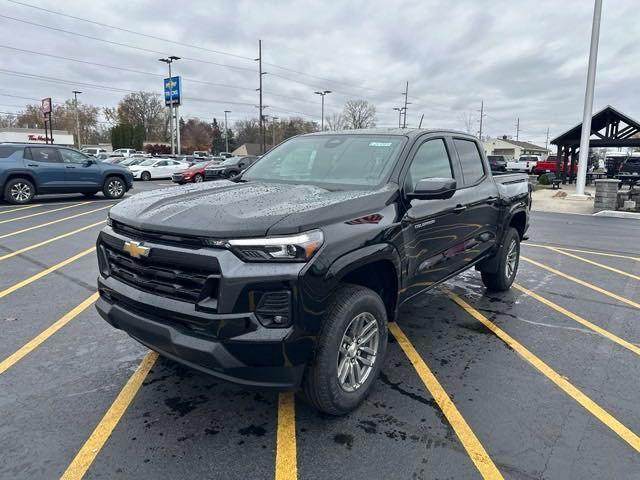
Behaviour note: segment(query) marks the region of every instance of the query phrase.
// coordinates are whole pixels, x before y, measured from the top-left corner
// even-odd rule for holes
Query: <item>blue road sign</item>
[[[179,76],[169,78],[165,78],[163,83],[164,89],[165,104],[169,106],[171,102],[175,107],[176,106],[181,104],[181,77]]]

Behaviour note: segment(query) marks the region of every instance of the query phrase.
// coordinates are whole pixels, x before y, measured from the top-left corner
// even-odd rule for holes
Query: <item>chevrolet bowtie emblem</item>
[[[131,257],[135,258],[146,257],[149,255],[150,251],[149,247],[142,246],[140,242],[130,241],[126,241],[123,247],[123,251],[129,253]]]

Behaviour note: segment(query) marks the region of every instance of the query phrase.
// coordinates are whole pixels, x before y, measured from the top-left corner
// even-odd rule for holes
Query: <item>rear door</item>
[[[458,201],[460,209],[459,220],[461,224],[458,258],[458,269],[486,254],[495,245],[500,217],[498,189],[491,175],[481,152],[479,144],[472,139],[452,137],[451,142],[458,158],[462,175],[462,183],[458,191]]]
[[[25,148],[25,163],[28,168],[33,171],[39,193],[43,193],[46,191],[62,191],[65,186],[65,166],[63,164],[56,148],[35,146]]]
[[[439,281],[445,278],[455,271],[454,259],[456,247],[464,231],[458,207],[460,203],[458,191],[450,199],[424,200],[415,199],[405,201],[407,210],[402,219],[402,230],[404,250],[406,283],[401,294],[402,301],[407,300]],[[459,172],[456,173],[457,158],[444,137],[429,137],[416,143],[409,155],[410,161],[403,174],[403,194],[413,191],[418,181],[424,178],[458,178]]]
[[[90,158],[80,152],[71,149],[61,148],[59,152],[65,167],[65,179],[67,184],[67,188],[71,191],[100,189],[102,186],[102,176],[101,169],[96,162],[89,162]]]

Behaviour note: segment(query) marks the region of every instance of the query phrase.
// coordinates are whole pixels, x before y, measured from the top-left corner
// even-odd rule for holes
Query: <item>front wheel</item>
[[[126,191],[124,183],[121,178],[117,177],[108,177],[105,182],[103,189],[103,193],[107,198],[112,199],[118,199],[122,197]]]
[[[312,364],[308,367],[303,384],[303,393],[306,400],[318,410],[334,415],[343,415],[355,409],[367,396],[380,371],[386,353],[388,332],[386,308],[379,295],[367,288],[354,285],[344,285],[337,291],[325,317],[322,331],[318,339],[316,354]]]
[[[142,172],[140,177],[142,181],[150,181],[151,179],[151,174],[147,171],[143,171],[145,172]]]
[[[12,204],[27,204],[35,197],[35,188],[32,182],[24,178],[15,178],[8,181],[5,186],[4,193],[5,199]]]
[[[204,179],[202,174],[196,174],[193,179],[194,183],[202,183]]]
[[[505,291],[509,289],[514,282],[519,264],[520,250],[520,236],[516,229],[510,227],[506,232],[503,244],[497,253],[498,259],[498,270],[494,273],[482,272],[481,275],[483,283],[489,290],[500,291]]]
[[[232,178],[238,175],[240,173],[237,171],[233,170],[229,172],[226,175],[227,178]]]

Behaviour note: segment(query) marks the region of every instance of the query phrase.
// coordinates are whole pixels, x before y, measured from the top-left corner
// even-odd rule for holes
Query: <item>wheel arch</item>
[[[1,192],[3,193],[6,186],[8,182],[14,179],[19,178],[23,178],[29,180],[33,184],[37,195],[39,188],[39,186],[35,176],[31,172],[25,171],[13,171],[15,172],[8,173],[2,184]]]

